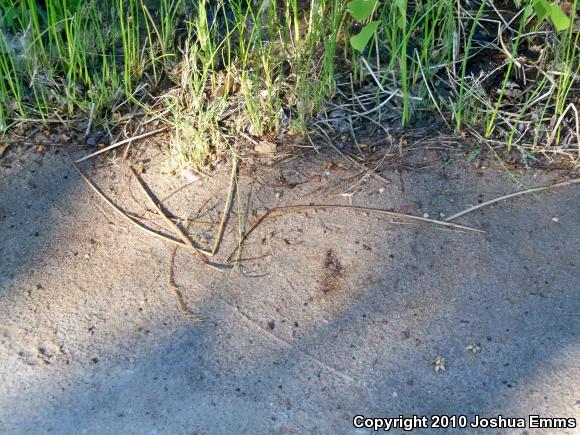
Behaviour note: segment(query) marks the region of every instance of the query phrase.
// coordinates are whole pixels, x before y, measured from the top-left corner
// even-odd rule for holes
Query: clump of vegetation
[[[438,113],[451,130],[470,133],[493,147],[531,157],[538,153],[566,155],[572,159],[580,159],[580,125],[577,106],[579,100],[580,34],[577,18],[578,0],[563,3],[544,0],[481,1],[439,0],[309,0],[216,0],[106,0],[98,2],[91,0],[0,0],[0,132],[7,133],[13,126],[27,122],[84,119],[89,125],[113,127],[126,119],[120,113],[139,113],[171,127],[170,153],[181,166],[205,167],[235,136],[244,135],[260,140],[278,137],[282,132],[316,133],[331,137],[333,133],[367,134],[369,126],[386,132],[391,126],[412,127],[428,113]]]

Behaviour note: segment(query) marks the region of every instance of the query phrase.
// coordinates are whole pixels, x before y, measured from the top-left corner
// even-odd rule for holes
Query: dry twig
[[[485,233],[485,231],[467,226],[452,224],[448,222],[442,221],[411,215],[380,209],[371,208],[359,206],[341,205],[321,205],[312,204],[308,205],[293,205],[289,206],[272,208],[262,215],[250,229],[244,234],[239,243],[237,248],[232,252],[228,258],[229,263],[247,239],[255,230],[259,226],[267,219],[283,214],[301,212],[306,210],[323,209],[343,209],[378,214],[428,223],[445,227],[481,233]]]
[[[445,219],[445,222],[448,222],[466,214],[495,203],[509,199],[515,197],[527,194],[540,192],[554,188],[567,186],[580,183],[580,178],[579,178],[559,183],[552,185],[529,189],[521,191],[506,195],[490,200],[469,208],[450,216]]]
[[[88,155],[79,159],[75,160],[75,163],[79,163],[86,160],[112,149],[124,144],[127,143],[157,134],[167,130],[167,128],[163,128],[148,132],[140,135],[125,139],[110,145],[102,149]]]
[[[127,214],[120,208],[116,205],[91,181],[88,178],[72,160],[71,161],[72,165],[79,174],[84,182],[107,204],[124,219],[146,233],[153,236],[161,239],[165,241],[187,249],[189,249],[189,247],[181,241],[172,238],[163,234],[154,231],[148,228]]]
[[[173,291],[176,297],[178,309],[184,316],[191,320],[200,322],[204,319],[196,315],[188,308],[180,289],[175,282],[174,269],[175,258],[177,252],[178,246],[175,246],[172,250],[169,261],[169,269],[168,284],[169,288]],[[189,229],[190,225],[186,228]]]
[[[161,216],[173,231],[188,247],[188,248],[194,252],[203,263],[209,265],[208,261],[204,254],[197,248],[193,244],[189,237],[164,213],[160,205],[158,205],[148,191],[143,182],[133,167],[129,166],[130,171],[133,176],[137,181],[139,186],[144,194],[152,205],[157,213],[157,214]]]

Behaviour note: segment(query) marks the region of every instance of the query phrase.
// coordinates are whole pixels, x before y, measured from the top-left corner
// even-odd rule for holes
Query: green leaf
[[[348,3],[347,7],[350,13],[355,19],[359,21],[363,21],[369,18],[373,12],[377,4],[378,0],[353,0]]]
[[[407,0],[395,0],[395,5],[399,13],[399,16],[397,20],[397,24],[399,28],[403,29],[406,27],[407,19]]]
[[[524,20],[526,20],[531,17],[534,12],[534,9],[532,5],[530,4],[528,4],[524,9]]]
[[[11,27],[13,24],[18,15],[18,11],[13,7],[8,5],[7,9],[4,14],[4,19],[7,24]]]
[[[560,7],[560,6],[556,4],[552,4],[550,7],[550,18],[554,25],[557,31],[561,31],[569,28],[570,24],[570,20]]]
[[[356,35],[351,38],[351,44],[354,49],[360,52],[363,52],[369,41],[378,28],[380,21],[372,21],[363,27],[363,29]]]
[[[533,6],[537,16],[540,21],[544,20],[546,17],[550,15],[550,4],[545,0],[535,0],[533,4]]]

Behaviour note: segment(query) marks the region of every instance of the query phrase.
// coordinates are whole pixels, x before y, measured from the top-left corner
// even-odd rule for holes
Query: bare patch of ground
[[[522,197],[466,215],[457,222],[485,230],[485,235],[346,210],[314,210],[282,215],[264,222],[247,240],[240,255],[240,272],[221,273],[207,268],[183,249],[176,253],[174,278],[189,308],[206,320],[197,323],[181,315],[167,281],[171,247],[123,222],[82,183],[63,154],[31,152],[23,156],[11,150],[0,170],[0,431],[6,433],[322,433],[355,434],[351,418],[357,414],[376,417],[443,414],[580,417],[578,387],[580,380],[580,222],[578,185],[535,196]],[[439,165],[428,153],[418,157],[421,169],[383,171],[386,182],[371,178],[348,196],[339,195],[357,181],[336,155],[323,154],[294,159],[281,166],[260,166],[250,175],[243,169],[240,187],[218,258],[223,260],[235,249],[239,232],[246,230],[269,208],[291,204],[328,203],[361,205],[440,219],[475,204],[520,189],[503,170],[475,168],[462,159]],[[216,177],[193,183],[162,173],[162,165],[153,165],[142,177],[171,214],[196,220],[191,232],[208,247],[227,194],[230,168],[220,167]],[[140,216],[148,204],[126,170],[102,162],[84,169],[116,203]],[[565,173],[530,170],[515,174],[529,187],[565,180]],[[436,372],[433,361],[443,359],[445,371]],[[145,214],[152,229],[164,223]]]

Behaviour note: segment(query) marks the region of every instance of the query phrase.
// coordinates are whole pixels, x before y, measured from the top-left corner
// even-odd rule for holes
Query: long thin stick
[[[192,312],[188,308],[180,289],[175,282],[174,271],[174,264],[177,251],[178,247],[176,245],[172,250],[169,261],[169,268],[168,285],[175,295],[179,311],[186,317],[194,321],[202,321],[203,319]],[[190,225],[186,228],[189,229]]]
[[[152,230],[143,225],[139,222],[128,215],[116,205],[105,195],[100,191],[98,187],[91,182],[75,163],[75,162],[71,160],[72,165],[79,174],[85,183],[104,201],[123,218],[146,233],[178,246],[189,250],[190,248],[182,242]]]
[[[214,243],[211,252],[211,256],[213,256],[217,253],[225,228],[225,222],[232,202],[236,175],[237,171],[237,157],[233,156],[232,171],[230,181],[228,196],[224,208]]]
[[[203,263],[208,264],[208,260],[193,244],[189,237],[170,219],[167,216],[163,211],[160,205],[157,204],[153,198],[149,193],[146,188],[143,182],[133,167],[129,166],[130,171],[133,176],[137,181],[139,186],[144,194],[152,205],[157,213],[161,216],[178,237],[188,246],[190,250],[194,251],[198,257]]]
[[[75,163],[79,163],[86,160],[105,152],[109,150],[117,147],[126,143],[145,138],[167,130],[167,128],[162,128],[153,131],[129,138],[123,140],[110,145],[104,148],[86,156],[76,160]]]
[[[245,241],[258,226],[263,223],[266,219],[277,215],[315,209],[343,209],[373,213],[406,219],[429,223],[436,225],[475,232],[481,233],[485,233],[485,231],[470,227],[437,220],[380,209],[369,208],[360,206],[338,205],[296,205],[272,208],[262,215],[250,229],[245,234],[240,241],[238,245],[227,259],[229,263]]]
[[[195,248],[191,249],[190,246],[181,241],[172,238],[164,234],[156,232],[145,226],[138,221],[127,214],[110,200],[107,196],[103,194],[95,184],[91,182],[75,163],[71,160],[72,165],[79,174],[85,183],[104,201],[124,219],[146,233],[160,239],[191,251],[196,254],[209,255],[211,253],[202,249]],[[231,269],[231,265],[217,265],[210,263],[207,259],[203,262],[209,267],[218,271],[223,272],[227,269]]]
[[[499,197],[482,203],[471,207],[448,217],[444,221],[448,222],[466,214],[495,203],[509,199],[515,197],[527,194],[540,192],[554,188],[567,186],[580,183],[580,178],[569,180],[570,181],[563,182],[548,186],[539,187],[517,192]]]

